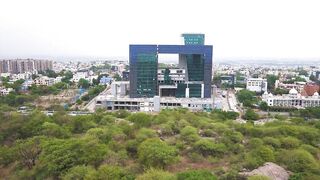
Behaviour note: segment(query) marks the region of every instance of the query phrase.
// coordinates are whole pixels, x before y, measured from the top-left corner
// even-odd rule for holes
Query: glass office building
[[[204,34],[183,34],[184,41],[185,45],[130,45],[129,49],[130,53],[130,72],[129,76],[130,84],[130,94],[129,92],[130,98],[153,97],[159,94],[163,87],[163,92],[170,92],[174,91],[174,93],[162,93],[168,95],[168,94],[173,95],[178,98],[211,98],[212,66],[212,45],[204,45]],[[162,54],[179,54],[179,61],[178,68],[185,70],[185,77],[182,83],[181,80],[175,84],[169,85],[167,84],[163,85],[158,82],[158,54]],[[164,71],[166,80],[170,79],[170,73],[168,76],[168,71]]]

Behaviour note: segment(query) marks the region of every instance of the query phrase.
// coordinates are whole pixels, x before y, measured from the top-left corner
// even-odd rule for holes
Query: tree
[[[73,77],[73,73],[70,71],[65,71],[64,73],[63,71],[63,75],[64,77],[60,80],[63,82],[68,84],[72,83],[70,81]]]
[[[205,139],[201,139],[194,144],[194,148],[196,151],[204,156],[212,155],[217,156],[221,156],[227,149],[225,145],[221,143],[217,144],[213,142],[212,141],[212,140]]]
[[[177,150],[173,147],[168,145],[164,142],[157,138],[152,138],[154,139],[148,139],[141,143],[139,147],[138,148],[138,158],[141,164],[148,168],[148,167],[163,168],[177,160]]]
[[[280,79],[279,78],[278,76],[274,75],[267,75],[267,82],[268,86],[267,89],[269,90],[273,90],[274,89],[276,80]]]
[[[213,175],[210,171],[206,170],[191,170],[187,171],[181,172],[177,174],[177,179],[180,180],[217,180],[217,177]]]
[[[82,133],[86,131],[91,128],[95,127],[96,125],[92,119],[91,120],[91,116],[77,116],[73,117],[71,122],[70,123],[70,127],[71,125],[72,132],[77,133]]]
[[[151,125],[151,116],[150,116],[145,113],[133,113],[135,114],[131,114],[128,118],[128,120],[134,123],[134,126],[138,128],[143,127],[147,127]]]
[[[252,109],[248,109],[245,113],[244,115],[244,119],[251,120],[258,120],[259,119],[259,115],[253,110]]]
[[[48,69],[44,71],[41,71],[37,74],[43,74],[41,75],[47,76],[53,78],[55,78],[59,75],[52,70]]]
[[[309,78],[310,78],[311,81],[317,82],[318,80],[316,76],[312,74],[311,74]]]
[[[90,84],[88,80],[81,78],[78,83],[78,87],[86,89],[89,88]]]
[[[41,148],[40,144],[41,138],[39,137],[32,137],[34,138],[29,138],[31,139],[17,141],[16,150],[17,148],[18,157],[19,161],[29,169],[33,169],[31,168],[36,165],[36,161],[38,157],[41,152]]]
[[[242,104],[247,107],[251,107],[253,104],[257,102],[257,98],[255,97],[255,93],[251,91],[243,89],[243,90],[240,91],[236,94],[238,99],[240,103],[244,103]]]
[[[121,81],[122,80],[121,76],[117,73],[114,73],[116,74],[112,77],[116,80],[114,81]]]
[[[289,93],[289,90],[278,88],[276,88],[273,92],[274,95],[278,95],[287,94]]]
[[[299,75],[309,76],[308,75],[308,71],[303,69],[300,69],[299,71]]]
[[[268,104],[264,101],[263,101],[259,104],[259,108],[264,111],[268,110]]]
[[[74,166],[81,165],[91,165],[95,166],[99,164],[103,160],[106,155],[108,151],[107,146],[103,144],[99,144],[97,140],[91,139],[69,139],[65,140],[57,139],[52,139],[45,142],[42,146],[43,150],[39,159],[40,163],[45,169],[42,170],[49,175],[56,176],[63,174],[67,171]]]
[[[48,122],[44,122],[46,123],[43,123],[41,132],[42,132],[43,135],[50,137],[63,138],[70,137],[71,134],[69,130],[65,129],[62,127],[54,123]]]
[[[137,177],[137,180],[176,180],[176,177],[172,174],[168,172],[162,170],[154,169],[150,169],[148,170],[143,174]]]

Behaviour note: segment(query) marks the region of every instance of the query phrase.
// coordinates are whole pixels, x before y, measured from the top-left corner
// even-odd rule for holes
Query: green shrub
[[[308,152],[304,150],[300,149],[296,150],[286,150],[279,153],[278,157],[278,161],[283,164],[287,166],[288,170],[292,171],[293,172],[318,172],[319,174],[319,165],[312,155]]]
[[[141,143],[138,148],[138,158],[141,164],[145,166],[146,167],[163,168],[177,160],[177,152],[176,148],[168,145],[164,142],[157,138],[152,138],[154,139],[148,139]]]
[[[181,172],[177,174],[177,179],[180,180],[217,180],[217,177],[213,175],[210,171],[206,170],[191,170],[189,171]]]
[[[219,156],[223,155],[226,151],[227,149],[225,145],[221,143],[217,144],[215,143],[211,140],[206,139],[202,139],[198,141],[194,144],[194,147],[195,151],[196,151],[204,156],[212,155],[215,156]]]
[[[162,170],[154,169],[150,169],[148,170],[143,174],[137,177],[137,180],[176,180],[176,177],[172,174],[168,172]]]

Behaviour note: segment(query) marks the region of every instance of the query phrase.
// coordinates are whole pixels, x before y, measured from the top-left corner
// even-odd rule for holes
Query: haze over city
[[[90,58],[112,58],[128,59],[128,44],[181,44],[180,33],[206,33],[206,44],[213,44],[213,60],[234,59],[283,59],[288,60],[297,59],[301,61],[309,59],[316,60],[320,57],[319,45],[320,46],[319,2],[315,0],[284,0],[280,1],[274,0],[261,1],[251,0],[203,1],[172,1],[168,0],[158,1],[137,0],[133,1],[104,1],[100,0],[88,1],[78,0],[62,1],[34,0],[24,1],[12,0],[8,1],[0,0],[0,58],[4,59],[11,58],[47,58],[56,60],[68,58],[78,60]]]

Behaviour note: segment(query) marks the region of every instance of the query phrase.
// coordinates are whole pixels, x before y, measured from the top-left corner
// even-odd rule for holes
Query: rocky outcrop
[[[267,162],[262,166],[258,167],[258,168],[253,170],[249,172],[242,172],[240,173],[241,175],[249,177],[249,176],[260,175],[269,177],[272,180],[288,180],[290,175],[291,174],[282,167],[276,164],[271,162]]]

